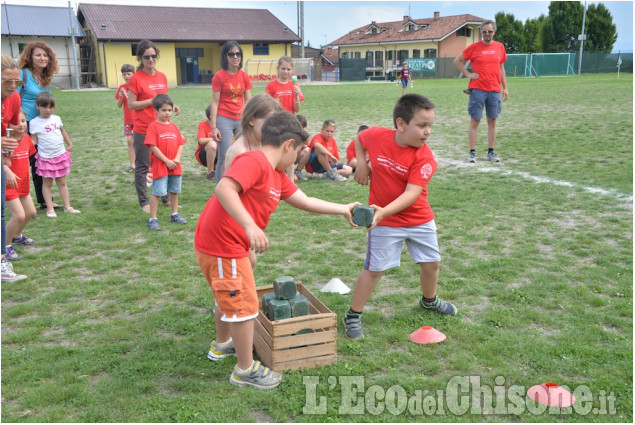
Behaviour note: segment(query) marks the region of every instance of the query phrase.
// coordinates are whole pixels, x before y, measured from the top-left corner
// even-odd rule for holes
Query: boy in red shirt
[[[346,165],[350,166],[354,172],[357,166],[357,162],[355,150],[355,138],[350,143],[346,150],[346,158],[347,160]],[[361,133],[360,132],[369,128],[367,125],[361,125],[358,129],[357,134]]]
[[[261,138],[262,148],[239,155],[224,175],[200,216],[195,233],[195,253],[200,267],[214,293],[215,305],[216,340],[212,341],[207,357],[214,361],[230,356],[237,356],[237,363],[230,377],[230,382],[238,386],[251,385],[261,389],[275,388],[283,378],[281,374],[270,370],[253,359],[254,318],[258,315],[259,305],[253,271],[249,258],[249,252],[262,253],[268,249],[269,241],[264,232],[271,215],[281,199],[298,209],[324,214],[341,214],[352,224],[352,209],[358,202],[345,205],[308,197],[287,177],[284,170],[294,163],[308,136],[294,116],[287,111],[279,111],[268,117],[263,124]]]
[[[116,93],[115,98],[117,101],[117,107],[122,108],[123,106],[124,126],[124,135],[126,135],[128,152],[130,163],[129,167],[123,173],[130,174],[134,173],[135,159],[135,155],[133,137],[134,118],[133,111],[128,108],[128,91],[129,89],[128,82],[136,70],[133,65],[125,64],[121,67],[122,78],[124,79],[124,84],[120,85]]]
[[[426,143],[431,131],[435,105],[428,99],[418,94],[406,94],[398,100],[393,112],[395,130],[379,127],[373,127],[360,133],[355,142],[356,156],[358,161],[355,179],[359,184],[368,185],[370,180],[369,204],[374,210],[373,220],[369,228],[367,254],[363,269],[357,279],[351,307],[344,319],[347,336],[351,338],[363,338],[361,326],[362,311],[373,290],[387,269],[399,266],[403,243],[407,244],[411,257],[420,267],[420,281],[423,294],[419,302],[422,309],[453,317],[456,313],[455,306],[439,298],[436,293],[440,258],[434,214],[427,200],[427,185],[437,168],[437,163],[432,152]],[[366,161],[367,154],[370,160],[370,167]]]
[[[340,156],[338,150],[337,143],[333,137],[336,129],[334,120],[326,120],[323,124],[321,133],[315,135],[312,139],[309,145],[311,152],[309,162],[306,166],[306,170],[310,173],[323,173],[329,179],[337,181],[346,181],[346,178],[352,174],[352,168],[346,164],[339,163]]]
[[[174,107],[173,101],[167,94],[158,94],[152,100],[152,104],[157,114],[157,119],[148,126],[144,144],[149,147],[151,167],[153,174],[153,185],[152,196],[150,200],[150,218],[147,223],[151,230],[161,230],[157,218],[158,205],[161,198],[168,193],[172,212],[169,221],[185,225],[186,221],[178,212],[178,195],[181,191],[182,174],[181,161],[183,146],[186,142],[177,126],[169,121]]]
[[[215,181],[215,170],[217,159],[217,145],[212,136],[212,131],[210,123],[211,105],[209,105],[205,110],[207,120],[200,122],[198,126],[197,138],[198,144],[195,154],[195,158],[199,163],[208,169],[204,180]]]

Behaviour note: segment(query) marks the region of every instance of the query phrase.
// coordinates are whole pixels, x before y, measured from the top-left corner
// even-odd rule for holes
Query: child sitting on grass
[[[210,123],[211,105],[209,105],[205,110],[207,120],[200,122],[198,126],[197,138],[198,144],[195,154],[195,158],[199,163],[207,168],[207,172],[205,178],[208,181],[215,181],[215,171],[217,159],[217,145],[212,136],[212,131]]]
[[[181,157],[186,140],[176,125],[170,121],[174,106],[173,102],[167,94],[158,94],[152,100],[152,104],[157,114],[157,120],[149,124],[144,144],[150,148],[150,159],[153,176],[152,195],[150,201],[150,217],[147,224],[151,230],[161,230],[157,217],[158,207],[160,199],[168,193],[172,212],[169,221],[174,223],[185,224],[187,220],[178,213],[178,195],[181,191],[182,178]]]
[[[324,214],[342,214],[353,227],[352,209],[360,203],[338,204],[306,196],[286,175],[284,170],[295,161],[308,136],[294,116],[286,110],[272,114],[262,125],[261,149],[248,152],[238,156],[222,178],[200,216],[195,233],[195,254],[201,270],[212,288],[216,302],[214,310],[216,329],[216,340],[212,341],[207,357],[214,361],[230,356],[237,356],[237,362],[229,379],[232,384],[239,386],[250,385],[260,389],[269,389],[278,386],[283,376],[253,360],[254,320],[260,311],[253,271],[248,252],[263,253],[269,248],[269,241],[264,231],[280,199],[301,210]]]
[[[337,144],[334,138],[336,129],[334,120],[326,120],[323,124],[321,133],[315,135],[308,146],[311,150],[311,155],[306,168],[308,172],[317,173],[323,173],[326,178],[336,181],[346,181],[346,178],[352,174],[352,168],[339,162],[340,157]]]
[[[355,138],[349,144],[346,150],[346,158],[347,160],[346,165],[350,166],[354,172],[357,166],[357,161],[355,151]],[[357,133],[358,135],[364,130],[369,128],[367,125],[361,125],[358,129]]]

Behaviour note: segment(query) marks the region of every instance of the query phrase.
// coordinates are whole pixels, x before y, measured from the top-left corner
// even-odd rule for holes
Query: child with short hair
[[[308,197],[285,175],[284,170],[295,161],[308,136],[294,116],[287,111],[279,111],[268,117],[262,125],[261,149],[248,152],[238,156],[222,178],[200,216],[195,233],[195,254],[201,270],[212,288],[216,302],[214,310],[216,329],[216,340],[212,341],[207,357],[214,361],[230,356],[237,356],[237,362],[230,377],[230,382],[236,386],[251,385],[262,390],[277,387],[282,379],[282,374],[270,370],[253,360],[254,320],[260,310],[253,270],[249,260],[249,252],[262,253],[269,249],[269,241],[264,231],[273,212],[281,199],[298,209],[323,214],[339,214],[344,216],[353,227],[352,210],[359,202],[344,205]]]
[[[196,160],[202,165],[207,168],[207,172],[205,176],[205,180],[210,181],[215,181],[215,170],[217,159],[216,153],[217,151],[217,145],[212,136],[212,131],[210,122],[211,104],[205,109],[207,120],[200,122],[198,126],[197,139],[198,143],[195,155]]]
[[[6,258],[13,261],[21,259],[13,245],[34,245],[34,240],[26,236],[22,232],[32,217],[37,213],[30,193],[29,157],[35,155],[36,151],[30,137],[26,132],[27,128],[26,113],[20,108],[19,122],[17,126],[10,125],[13,130],[13,138],[19,142],[18,147],[11,153],[10,158],[2,158],[10,160],[10,165],[3,164],[6,177],[6,202],[12,217],[6,225],[6,235],[2,235],[6,240]]]
[[[150,159],[153,176],[153,186],[150,202],[150,217],[148,221],[148,227],[152,230],[161,230],[157,217],[158,207],[160,199],[168,193],[172,212],[169,221],[184,225],[187,221],[178,212],[178,195],[181,191],[182,178],[181,157],[186,140],[176,125],[170,121],[174,106],[172,99],[167,94],[157,94],[152,100],[152,104],[157,114],[157,120],[149,124],[144,144],[150,148]]]
[[[307,140],[307,146],[303,147],[294,164],[295,166],[295,171],[293,168],[293,164],[287,172],[287,173],[291,179],[292,177],[294,181],[298,180],[303,181],[307,180],[307,179],[302,172],[302,169],[304,169],[310,158],[311,150],[308,146],[308,138]],[[308,125],[306,117],[302,115],[298,114],[296,117],[300,123],[303,129],[306,130]]]
[[[38,151],[35,155],[36,173],[43,178],[42,190],[47,209],[46,217],[53,218],[57,217],[52,199],[52,183],[54,178],[64,205],[64,212],[76,214],[82,212],[71,207],[69,197],[69,192],[66,181],[66,177],[70,172],[72,143],[59,116],[52,114],[55,110],[55,99],[53,95],[47,92],[41,92],[36,99],[36,106],[40,115],[29,122],[29,130],[31,134],[31,138]]]
[[[124,64],[121,68],[122,77],[124,80],[124,84],[120,85],[116,93],[115,98],[117,101],[117,107],[122,108],[123,106],[124,128],[124,135],[126,136],[128,153],[130,163],[129,167],[124,170],[124,173],[129,174],[134,174],[135,159],[135,155],[133,138],[134,116],[132,110],[129,109],[128,104],[128,91],[129,89],[128,82],[135,72],[134,66],[130,64]]]
[[[437,168],[437,163],[432,152],[426,142],[430,136],[435,106],[429,99],[418,94],[406,94],[398,100],[393,112],[393,120],[396,130],[380,127],[373,127],[359,134],[355,141],[356,155],[358,161],[355,179],[360,185],[368,185],[370,179],[369,204],[375,211],[368,233],[368,249],[363,269],[358,277],[351,306],[344,319],[347,336],[351,338],[363,338],[361,323],[362,311],[373,290],[387,269],[399,266],[403,242],[407,244],[411,257],[420,267],[420,283],[423,292],[418,304],[425,310],[452,316],[456,315],[456,306],[437,297],[437,288],[440,258],[434,214],[427,200],[428,184]],[[370,165],[365,162],[368,154]]]
[[[322,174],[328,179],[336,181],[346,181],[346,178],[352,174],[352,168],[346,164],[339,163],[340,156],[338,150],[337,143],[333,137],[336,130],[335,122],[332,120],[326,120],[323,124],[321,133],[315,135],[308,146],[311,150],[311,155],[309,161],[306,166],[307,172]]]
[[[355,151],[355,138],[349,144],[346,151],[346,158],[347,160],[346,165],[350,166],[354,172],[357,166],[357,161]],[[366,125],[361,125],[358,129],[357,134],[361,133],[364,130],[368,129],[370,127]]]
[[[261,131],[262,125],[267,117],[274,113],[282,110],[280,103],[263,92],[253,96],[247,101],[241,120],[241,129],[235,141],[226,153],[224,166],[224,170],[228,170],[237,156],[248,151],[257,150],[261,149]]]
[[[294,65],[291,57],[285,55],[279,58],[277,69],[277,79],[273,80],[267,84],[265,92],[275,99],[279,101],[283,109],[295,114],[300,111],[301,103],[304,99],[300,86],[292,80]]]

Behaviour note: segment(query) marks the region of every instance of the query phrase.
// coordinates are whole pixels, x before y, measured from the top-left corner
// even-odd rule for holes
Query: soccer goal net
[[[507,76],[525,77],[536,76],[558,76],[575,75],[575,70],[574,72],[576,53],[534,53],[530,54],[513,54],[507,55],[508,60],[505,63],[505,71]]]

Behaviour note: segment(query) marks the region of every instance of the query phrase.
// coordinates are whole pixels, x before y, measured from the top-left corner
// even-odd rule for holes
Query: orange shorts
[[[252,266],[248,257],[239,259],[218,257],[201,252],[195,249],[195,254],[202,272],[212,288],[216,302],[223,314],[220,320],[228,322],[238,322],[253,319],[258,315],[259,305]]]

